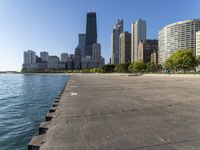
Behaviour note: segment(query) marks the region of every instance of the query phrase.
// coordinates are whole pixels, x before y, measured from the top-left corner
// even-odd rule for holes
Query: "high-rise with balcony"
[[[35,64],[36,62],[36,52],[31,50],[27,50],[29,51],[25,51],[24,54],[24,64]]]
[[[146,21],[141,19],[139,19],[134,23],[132,24],[131,29],[131,61],[134,62],[138,61],[138,45],[140,41],[142,41],[146,40]]]
[[[191,49],[194,55],[196,55],[196,32],[199,31],[200,31],[200,19],[194,19],[190,20],[187,20],[174,23],[166,26],[162,29],[159,31],[158,36],[159,43],[158,58],[158,63],[164,65],[167,59],[174,53],[178,50],[185,49]]]
[[[200,57],[200,31],[196,32],[196,56],[199,57]]]
[[[112,33],[112,38],[111,42],[112,40],[111,46],[112,44],[111,49],[112,53],[111,62],[113,64],[119,64],[120,57],[119,56],[119,51],[120,47],[119,43],[120,35],[123,31],[124,29],[123,20],[118,19],[116,24],[114,26]]]

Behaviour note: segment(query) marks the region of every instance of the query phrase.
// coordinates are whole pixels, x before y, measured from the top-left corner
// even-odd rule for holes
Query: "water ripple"
[[[32,136],[37,134],[40,122],[44,120],[44,117],[53,102],[54,99],[59,92],[64,86],[64,84],[69,78],[68,76],[36,75],[15,75],[1,74],[0,77],[0,137],[0,150],[23,150],[27,149],[27,144],[30,140]]]

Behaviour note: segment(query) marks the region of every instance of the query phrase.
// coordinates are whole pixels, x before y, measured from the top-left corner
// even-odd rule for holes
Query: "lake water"
[[[69,78],[69,76],[55,75],[34,75],[12,74],[0,74],[0,150],[22,150],[27,149],[27,143],[31,140],[32,136],[37,135],[40,123],[44,120],[45,116],[55,99],[55,98],[62,89]]]

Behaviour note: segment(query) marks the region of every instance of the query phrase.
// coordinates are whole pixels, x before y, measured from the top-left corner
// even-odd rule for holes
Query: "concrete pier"
[[[78,75],[71,77],[66,87],[56,100],[46,118],[46,122],[42,123],[40,127],[40,135],[33,138],[29,145],[29,149],[52,150],[200,150],[200,78],[185,78],[136,76],[90,75]]]

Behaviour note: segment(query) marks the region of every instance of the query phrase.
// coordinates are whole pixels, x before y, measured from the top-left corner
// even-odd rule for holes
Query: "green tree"
[[[102,73],[113,73],[114,71],[115,65],[106,65],[101,68]]]
[[[132,72],[138,72],[136,73],[140,72],[143,72],[144,71],[146,67],[144,62],[143,61],[139,61],[137,62],[131,63],[128,68],[129,71]]]
[[[185,72],[187,70],[193,70],[197,65],[197,61],[195,57],[190,49],[182,49],[184,50],[179,50],[175,52],[175,53],[171,55],[169,59],[168,58],[165,64],[166,68],[171,69],[175,71],[182,70]]]
[[[126,73],[128,72],[128,68],[130,64],[131,63],[122,63],[124,64],[120,64],[116,65],[114,70],[115,72]]]
[[[155,63],[151,62],[147,62],[149,63],[146,63],[146,70],[149,72],[153,72],[157,71],[157,67]]]

